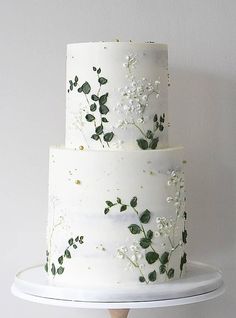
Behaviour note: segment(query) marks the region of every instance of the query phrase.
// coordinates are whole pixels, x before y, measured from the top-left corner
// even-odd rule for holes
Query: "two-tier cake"
[[[167,114],[168,82],[168,65],[167,46],[163,44],[145,43],[100,42],[74,44],[68,45],[67,53],[66,112],[66,140],[65,147],[51,147],[50,152],[49,183],[49,213],[47,235],[47,261],[45,266],[50,282],[59,286],[78,286],[78,288],[106,288],[137,290],[179,278],[183,275],[186,262],[185,244],[187,239],[183,165],[184,161],[182,147],[169,148],[168,143],[168,118]]]

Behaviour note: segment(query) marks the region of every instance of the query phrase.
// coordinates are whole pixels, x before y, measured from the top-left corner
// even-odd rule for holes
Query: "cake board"
[[[187,267],[186,275],[182,279],[173,281],[163,284],[156,285],[148,296],[149,300],[141,293],[137,293],[130,298],[125,295],[123,300],[120,294],[112,289],[100,289],[100,293],[96,290],[92,289],[82,290],[75,287],[61,287],[53,286],[48,283],[42,265],[34,266],[19,272],[16,276],[11,289],[14,296],[25,300],[38,303],[65,307],[99,309],[109,309],[112,318],[126,318],[130,309],[166,307],[180,305],[195,303],[212,299],[217,297],[224,293],[224,285],[221,271],[218,269],[209,265],[197,262],[190,262]]]

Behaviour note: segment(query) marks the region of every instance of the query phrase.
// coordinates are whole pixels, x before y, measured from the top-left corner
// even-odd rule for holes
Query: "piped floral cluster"
[[[107,118],[107,114],[109,113],[109,109],[107,105],[108,97],[108,92],[102,94],[101,91],[104,86],[109,81],[105,77],[101,76],[101,69],[94,66],[93,69],[97,76],[98,88],[96,92],[92,92],[92,88],[88,81],[85,81],[80,87],[79,83],[79,79],[77,75],[75,76],[74,80],[69,80],[69,86],[68,93],[73,90],[77,88],[77,92],[83,94],[85,98],[86,102],[88,106],[89,112],[86,113],[85,117],[86,121],[94,125],[94,134],[91,135],[91,138],[96,141],[99,141],[103,149],[106,144],[109,148],[109,144],[112,140],[115,134],[111,131],[107,131],[105,126],[109,122]]]
[[[182,170],[178,169],[168,170],[168,176],[167,186],[172,190],[172,194],[167,197],[167,203],[172,204],[175,209],[176,214],[175,218],[173,222],[173,234],[172,238],[173,242],[170,242],[173,251],[180,246],[181,247],[187,243],[187,232],[186,227],[187,213],[185,210],[186,195],[185,191],[184,178],[184,174]],[[182,233],[182,238],[179,242],[175,242],[175,234],[178,222],[182,219],[183,220],[184,226]],[[187,263],[187,254],[184,252],[181,258],[180,264],[180,268],[181,276],[185,264]]]
[[[122,247],[118,249],[117,256],[121,258],[127,259],[132,266],[138,270],[140,274],[139,279],[140,282],[144,282],[147,284],[150,282],[155,282],[157,279],[158,272],[161,274],[165,274],[170,279],[174,277],[174,269],[167,266],[170,260],[170,253],[167,251],[161,254],[155,249],[153,244],[154,234],[152,230],[146,228],[151,218],[151,212],[147,209],[140,213],[137,209],[137,197],[133,197],[129,204],[123,203],[120,198],[117,198],[116,202],[106,201],[107,206],[104,211],[105,215],[109,212],[111,208],[118,205],[120,209],[120,212],[126,211],[127,209],[131,209],[137,216],[138,224],[130,224],[128,228],[131,234],[140,236],[138,243],[135,240],[133,244],[129,249],[126,247]],[[145,257],[145,261],[150,265],[159,262],[158,268],[150,272],[145,276],[143,269],[146,265],[140,261]]]
[[[139,237],[139,239],[134,239],[133,243],[130,247],[122,246],[118,248],[117,255],[119,258],[128,260],[128,266],[136,269],[140,272],[139,281],[147,284],[150,282],[156,282],[158,275],[165,275],[169,280],[175,276],[175,269],[170,266],[170,261],[174,252],[179,248],[182,248],[187,242],[187,233],[185,225],[187,214],[185,210],[185,200],[186,202],[184,183],[183,172],[180,170],[170,170],[168,172],[168,176],[167,186],[170,187],[170,192],[174,194],[166,198],[167,202],[174,205],[173,206],[176,212],[175,217],[156,217],[156,230],[154,231],[147,227],[151,219],[151,212],[147,209],[140,213],[137,208],[137,196],[133,197],[128,204],[123,202],[120,197],[114,202],[107,200],[104,212],[107,215],[113,207],[119,208],[120,212],[123,212],[129,210],[135,213],[137,217],[137,223],[128,225],[128,229],[131,234]],[[155,249],[155,240],[162,238],[167,239],[168,244],[163,244],[163,247],[167,247],[165,251],[161,253]],[[182,274],[183,268],[187,261],[187,256],[185,252],[181,255],[180,264],[180,277]],[[146,275],[144,273],[145,264],[154,265],[155,269]],[[184,225],[181,240],[177,232],[178,226],[182,221]]]
[[[116,128],[125,128],[129,125],[134,126],[141,134],[142,138],[137,139],[137,143],[140,148],[144,150],[149,149],[156,149],[159,141],[159,137],[157,134],[158,130],[160,132],[164,131],[165,113],[158,117],[156,113],[153,118],[154,126],[152,130],[150,129],[145,132],[142,128],[142,124],[149,120],[149,117],[145,115],[145,111],[149,106],[151,96],[155,95],[158,100],[160,93],[159,84],[160,86],[160,80],[158,79],[154,81],[154,82],[145,78],[139,79],[136,78],[133,72],[137,64],[137,59],[135,55],[131,54],[126,56],[126,61],[123,65],[127,72],[126,76],[129,82],[125,87],[119,89],[121,96],[121,102],[117,104],[114,108],[116,112],[125,114],[125,119],[117,122]]]

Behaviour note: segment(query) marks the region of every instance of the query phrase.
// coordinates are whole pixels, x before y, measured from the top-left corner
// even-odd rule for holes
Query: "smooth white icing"
[[[157,273],[156,283],[169,280],[166,275],[159,273],[160,262],[158,261],[151,265],[146,262],[145,255],[151,248],[144,249],[138,244],[143,234],[132,234],[128,228],[129,224],[139,224],[139,219],[130,206],[126,211],[120,212],[120,206],[116,205],[105,215],[104,210],[107,206],[105,202],[109,200],[115,203],[118,196],[124,203],[129,204],[132,197],[137,196],[137,210],[141,212],[147,209],[151,212],[151,219],[147,224],[143,224],[146,230],[151,229],[154,234],[152,241],[153,246],[160,256],[164,252],[171,252],[171,246],[169,240],[170,236],[174,245],[180,244],[173,253],[168,266],[174,269],[174,278],[180,278],[180,259],[184,252],[184,244],[182,244],[182,236],[185,221],[183,217],[185,206],[185,198],[184,187],[178,195],[178,184],[174,182],[172,175],[176,173],[182,176],[183,148],[171,148],[159,150],[139,151],[84,151],[53,147],[50,151],[49,203],[48,240],[49,262],[49,275],[55,283],[83,286],[126,286],[132,284],[141,288],[143,283],[139,282],[140,272],[125,258],[117,257],[117,250],[128,248],[127,252],[132,258],[135,243],[138,248],[139,263],[143,265],[142,271],[145,277],[155,269]],[[63,264],[64,270],[63,275],[57,275],[53,278],[50,272],[51,264],[56,263],[59,256],[63,254],[69,239],[78,235],[84,235],[84,241],[75,251],[72,247],[70,259],[65,259]],[[165,229],[159,230],[163,234],[157,236],[158,226],[157,217],[176,220],[175,230],[170,227],[170,235],[165,235]],[[179,217],[175,217],[178,206],[177,201],[180,205]]]
[[[147,131],[153,129],[153,119],[155,114],[159,116],[165,113],[165,117],[164,130],[155,132],[159,138],[159,142],[157,148],[163,148],[168,147],[167,98],[168,94],[168,66],[167,45],[163,44],[147,43],[132,43],[101,42],[97,43],[86,43],[72,44],[68,45],[67,50],[66,93],[66,148],[78,148],[82,146],[86,149],[115,149],[126,150],[139,149],[138,145],[136,140],[144,137]],[[108,122],[103,123],[104,132],[113,132],[114,136],[108,146],[103,139],[103,135],[100,136],[102,143],[91,138],[95,132],[94,122],[98,127],[101,123],[101,117],[98,110],[94,112],[90,111],[90,107],[94,102],[91,98],[92,94],[99,96],[106,94],[108,93],[106,105],[110,111],[104,116]],[[78,88],[82,86],[85,82],[89,83],[91,89],[89,94],[78,93]],[[92,122],[88,122],[85,117],[88,113],[95,116],[96,120]],[[108,81],[103,85],[99,86],[98,79],[99,76],[104,78]],[[75,76],[78,80],[72,90],[70,90],[71,82],[75,83]],[[100,74],[93,70],[93,67],[102,69]],[[97,109],[100,103],[97,101]]]

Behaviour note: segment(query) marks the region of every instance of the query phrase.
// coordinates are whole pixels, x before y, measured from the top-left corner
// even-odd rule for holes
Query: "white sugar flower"
[[[171,172],[171,176],[174,177],[176,177],[176,171],[172,170]]]
[[[157,217],[156,220],[157,223],[160,223],[161,219],[160,217]]]
[[[145,266],[144,264],[139,264],[139,269],[142,270],[146,267]]]
[[[173,198],[169,196],[170,197],[167,197],[166,201],[169,203],[173,201]]]
[[[140,124],[144,122],[144,119],[142,118],[138,118],[137,121],[138,124]]]
[[[163,226],[160,222],[157,226],[158,229],[161,230],[163,229]]]

